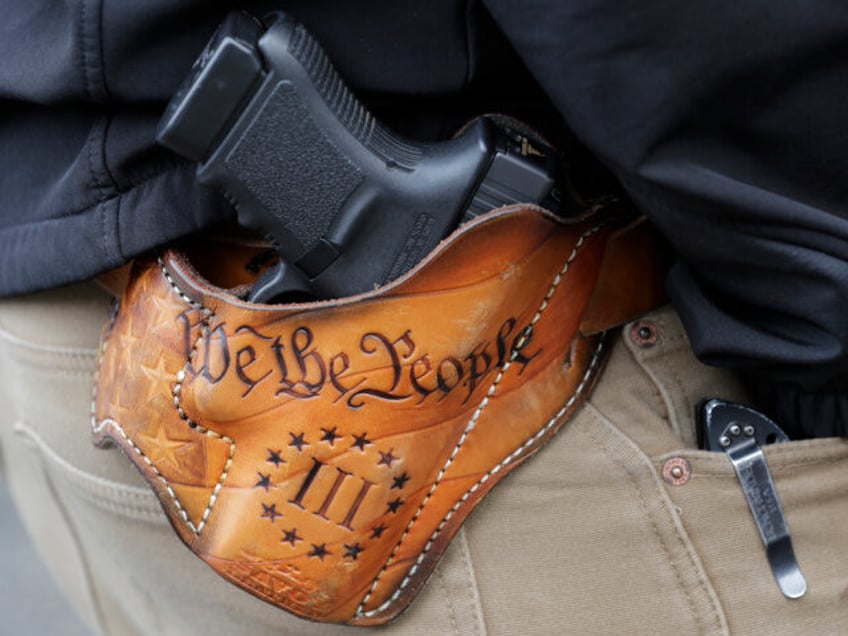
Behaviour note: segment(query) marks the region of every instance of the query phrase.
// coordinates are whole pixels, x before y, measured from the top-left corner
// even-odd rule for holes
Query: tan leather
[[[569,225],[538,209],[515,207],[494,211],[462,227],[412,272],[390,285],[354,298],[300,305],[265,306],[246,303],[198,275],[179,251],[138,262],[117,313],[104,335],[93,414],[94,443],[120,445],[152,485],[181,540],[223,576],[261,598],[307,619],[377,625],[393,618],[411,602],[467,515],[491,488],[553,435],[588,394],[603,359],[603,337],[581,335],[579,324],[593,293],[614,224],[600,214]],[[610,310],[593,309],[593,328],[603,315],[610,324],[633,314],[633,307],[615,306]],[[644,285],[645,271],[631,268],[610,283]]]
[[[132,261],[117,268],[105,272],[97,276],[94,280],[101,288],[115,298],[120,298],[125,290],[130,278],[132,267]]]
[[[664,274],[670,264],[669,249],[644,216],[640,217],[611,233],[606,247],[594,291],[580,322],[580,332],[586,335],[596,334],[633,319],[657,307],[665,297],[664,284]]]

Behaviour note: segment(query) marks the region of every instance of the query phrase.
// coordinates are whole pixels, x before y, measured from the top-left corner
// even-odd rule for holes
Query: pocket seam
[[[801,440],[794,442],[788,442],[763,449],[771,471],[775,474],[789,472],[796,468],[848,462],[848,445],[839,438],[814,440]],[[680,457],[690,460],[698,468],[697,472],[703,475],[734,475],[732,466],[723,453],[683,447],[673,451],[666,452],[651,459],[660,465],[671,458]],[[801,448],[794,444],[804,444]]]
[[[60,472],[63,483],[70,485],[76,492],[88,502],[110,512],[116,513],[134,519],[153,522],[167,523],[158,501],[153,493],[145,489],[95,476],[70,463],[54,449],[32,428],[19,420],[13,427],[14,433],[22,438],[47,461],[49,465]]]

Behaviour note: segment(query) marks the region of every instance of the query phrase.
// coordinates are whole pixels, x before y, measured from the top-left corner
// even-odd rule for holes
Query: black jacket
[[[848,152],[848,122],[843,109],[848,100],[848,6],[840,3],[718,0],[689,2],[584,0],[292,1],[278,3],[313,30],[352,87],[380,117],[404,133],[424,138],[441,138],[479,111],[510,112],[550,132],[574,152],[580,166],[590,166],[581,143],[606,166],[677,250],[679,257],[667,286],[699,356],[706,362],[744,369],[783,423],[797,422],[821,434],[844,433],[848,414],[843,392],[848,365]],[[79,280],[118,265],[143,251],[231,216],[225,200],[194,182],[193,168],[155,145],[152,135],[164,105],[231,4],[261,12],[276,3],[212,3],[201,0],[82,0],[74,3],[4,0],[0,32],[0,295],[18,294]],[[586,169],[585,187],[595,187],[604,173]]]

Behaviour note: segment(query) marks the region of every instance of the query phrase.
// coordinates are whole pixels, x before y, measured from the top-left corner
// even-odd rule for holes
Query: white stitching
[[[92,429],[95,434],[99,433],[108,425],[117,430],[134,452],[144,461],[163,484],[182,518],[191,531],[199,538],[204,528],[232,466],[236,446],[233,439],[201,426],[189,418],[181,406],[180,394],[187,374],[184,369],[179,371],[176,376],[177,381],[172,390],[175,408],[179,417],[191,428],[209,437],[221,440],[229,444],[229,452],[226,462],[207,504],[200,521],[197,525],[191,520],[170,484],[140,448],[135,445],[117,421],[108,418],[99,422],[96,421],[96,400],[99,375],[108,342],[104,339],[99,356],[92,396],[91,410],[92,414]],[[209,322],[215,315],[212,311],[187,296],[178,286],[168,271],[162,258],[158,256],[157,261],[164,277],[172,289],[184,302],[203,313],[204,317],[200,324],[201,330],[185,365],[190,366],[200,342],[207,330]],[[110,329],[114,326],[117,310],[115,310],[111,319]]]
[[[181,504],[179,499],[168,481],[159,471],[149,458],[145,455],[141,449],[136,446],[123,429],[115,420],[108,418],[93,425],[93,433],[99,433],[108,426],[110,429],[117,430],[124,439],[129,447],[147,464],[156,476],[163,484],[181,516],[193,533],[199,536],[200,531],[189,518],[187,513]]]
[[[98,432],[96,424],[96,400],[98,392],[99,377],[107,346],[108,340],[114,327],[120,306],[120,302],[115,300],[112,305],[107,325],[104,334],[103,341],[99,348],[96,366],[93,379],[90,408],[91,422],[93,432]]]
[[[572,406],[587,384],[597,364],[603,341],[599,343],[589,367],[569,400],[544,427],[474,484],[446,515],[432,535],[414,564],[389,599],[373,610],[363,611],[378,585],[382,575],[390,566],[404,541],[411,531],[470,433],[475,427],[483,411],[489,403],[491,396],[531,334],[533,326],[538,322],[560,284],[587,238],[598,232],[606,224],[602,223],[588,230],[581,235],[575,244],[570,255],[552,281],[548,292],[519,340],[515,344],[511,355],[493,381],[485,396],[475,411],[452,452],[397,543],[356,610],[356,616],[370,617],[385,610],[397,599],[416,573],[424,558],[431,548],[437,536],[459,508],[465,501],[494,475],[547,432],[561,415]]]
[[[391,597],[374,610],[363,611],[379,583],[381,576],[393,562],[394,558],[471,432],[474,428],[500,382],[531,335],[533,326],[537,324],[585,241],[605,225],[601,223],[581,234],[561,269],[555,276],[545,297],[524,332],[515,344],[511,355],[499,372],[472,416],[451,454],[381,570],[376,576],[369,590],[356,610],[356,615],[369,617],[386,610],[397,599],[416,573],[438,536],[462,504],[494,475],[540,439],[555,425],[557,420],[574,404],[587,385],[597,366],[603,346],[603,339],[598,343],[589,366],[573,394],[561,409],[535,434],[488,472],[463,495],[441,521],[417,559]],[[174,404],[178,414],[190,427],[206,435],[223,440],[230,444],[230,453],[199,524],[195,527],[167,480],[128,436],[116,421],[107,419],[95,424],[96,381],[92,397],[92,427],[96,434],[108,425],[113,426],[163,483],[184,521],[198,537],[201,533],[231,467],[235,450],[235,442],[230,438],[205,428],[189,418],[181,406],[180,394],[186,375],[185,370],[180,370],[173,390]],[[214,312],[188,297],[178,286],[168,271],[162,258],[158,256],[157,261],[167,282],[183,301],[204,314],[199,335],[189,355],[187,366],[191,363]],[[97,376],[106,350],[104,341],[98,363]]]
[[[368,598],[364,599],[357,611],[357,616],[371,617],[387,609],[391,604],[397,600],[416,572],[438,535],[463,503],[494,475],[542,437],[555,425],[557,421],[575,402],[586,387],[600,361],[604,343],[602,339],[595,350],[590,365],[577,388],[565,405],[548,421],[544,427],[500,463],[494,467],[469,489],[447,514],[433,533],[413,566],[399,585],[394,594],[381,605],[373,610],[361,611]],[[374,585],[368,594],[373,592]],[[383,569],[387,568],[390,562]]]
[[[233,439],[209,429],[195,422],[185,413],[181,403],[181,395],[183,384],[187,376],[185,369],[178,371],[176,378],[176,382],[172,390],[173,402],[178,415],[189,427],[205,435],[215,439],[220,439],[229,444],[229,453],[223,469],[219,477],[196,529],[185,513],[181,515],[196,535],[200,535],[216,502],[231,469],[235,452],[236,445]],[[158,256],[157,261],[163,275],[171,287],[184,302],[203,313],[204,317],[200,324],[200,332],[188,356],[186,367],[190,367],[196,355],[200,342],[209,329],[209,323],[214,316],[213,311],[188,297],[179,287],[168,271],[162,257]],[[169,485],[168,492],[173,496],[178,507],[181,507]]]
[[[209,319],[214,316],[212,310],[195,301],[182,291],[166,268],[164,261],[161,256],[157,256],[157,262],[164,277],[172,289],[181,299],[192,307],[200,311]]]

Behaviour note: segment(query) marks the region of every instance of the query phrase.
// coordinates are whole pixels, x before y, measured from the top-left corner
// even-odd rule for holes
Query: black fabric
[[[834,389],[848,374],[848,196],[845,105],[848,101],[848,6],[817,0],[800,2],[552,0],[316,1],[212,3],[201,0],[81,0],[75,3],[0,0],[4,18],[0,29],[0,295],[37,290],[92,276],[152,247],[233,216],[224,199],[194,183],[191,167],[155,146],[152,133],[164,105],[223,15],[234,5],[261,13],[275,5],[290,11],[315,33],[352,87],[380,117],[403,132],[423,138],[441,138],[479,111],[502,111],[537,124],[571,152],[575,167],[591,166],[572,134],[603,162],[677,250],[680,258],[669,278],[669,290],[699,356],[706,362],[741,369],[755,386],[781,387],[782,416],[819,435],[845,430],[848,397]],[[826,398],[836,405],[815,410]]]
[[[820,1],[794,2],[715,0],[700,2],[580,0],[524,0],[519,11],[510,0],[483,0],[578,136],[612,169],[640,207],[666,235],[681,257],[668,278],[668,289],[699,357],[708,363],[741,369],[753,385],[772,388],[760,393],[765,408],[799,435],[842,434],[848,424],[848,396],[828,389],[848,372],[848,156],[845,151],[848,126],[843,106],[848,98],[848,5]],[[783,395],[778,404],[768,396]]]
[[[272,8],[284,8],[314,31],[343,76],[382,118],[405,133],[424,138],[444,137],[482,110],[506,110],[530,120],[550,119],[556,114],[483,10],[466,0],[435,0],[422,11],[416,2],[391,0],[327,2],[207,2],[203,0],[83,0],[73,3],[0,0],[0,101],[0,295],[19,294],[87,278],[169,240],[233,216],[226,200],[192,181],[191,168],[154,143],[154,131],[166,103],[225,14],[237,6],[261,15]]]
[[[848,379],[841,377],[833,380],[813,391],[805,391],[792,384],[753,379],[747,384],[751,395],[758,405],[761,411],[779,424],[791,439],[800,439],[814,437],[848,437]]]

